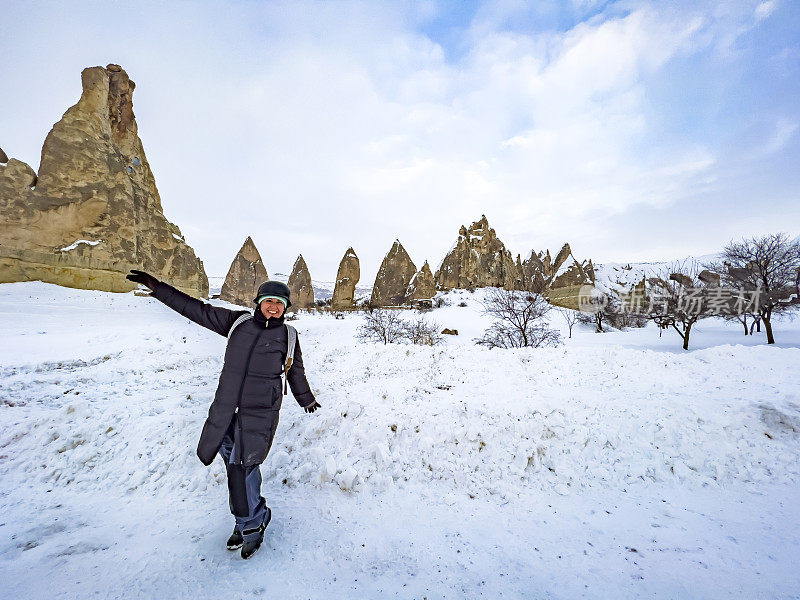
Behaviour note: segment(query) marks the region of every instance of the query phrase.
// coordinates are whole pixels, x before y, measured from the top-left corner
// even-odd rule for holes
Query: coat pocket
[[[273,377],[269,378],[259,377],[250,377],[242,396],[241,407],[245,410],[265,411],[272,410],[278,410],[281,405],[281,382],[280,378]]]

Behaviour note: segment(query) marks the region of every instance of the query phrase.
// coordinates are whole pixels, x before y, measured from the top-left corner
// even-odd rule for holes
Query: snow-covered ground
[[[800,598],[800,436],[800,323],[776,325],[777,347],[764,345],[763,334],[745,338],[736,325],[702,320],[693,331],[690,352],[681,351],[679,336],[653,328],[601,334],[580,327],[558,348],[491,351],[471,342],[490,323],[478,310],[481,291],[448,293],[451,305],[432,311],[429,318],[460,333],[439,347],[364,344],[353,337],[361,318],[303,315],[296,320],[309,378],[323,408],[309,416],[287,397],[274,447],[263,467],[265,496],[274,513],[261,552],[247,562],[223,547],[232,528],[222,463],[205,468],[193,454],[221,366],[225,339],[188,322],[151,298],[67,289],[40,283],[0,284],[0,580],[1,598],[634,598]],[[553,313],[552,324],[564,328],[560,315]]]

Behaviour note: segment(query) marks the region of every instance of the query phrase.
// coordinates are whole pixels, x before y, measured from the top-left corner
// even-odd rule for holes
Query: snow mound
[[[352,493],[435,485],[460,494],[512,497],[534,488],[564,493],[596,487],[617,489],[674,481],[690,487],[797,481],[800,476],[800,407],[795,396],[765,398],[764,364],[774,386],[800,393],[790,372],[800,358],[799,349],[717,347],[684,356],[621,348],[492,351],[477,347],[424,348],[409,346],[317,343],[313,330],[301,334],[309,377],[324,409],[307,416],[287,397],[274,447],[261,472],[275,485],[333,487]],[[164,487],[194,491],[225,484],[221,461],[204,469],[193,453],[221,366],[220,356],[198,352],[188,343],[166,336],[145,348],[130,348],[96,358],[5,367],[0,372],[2,378],[0,447],[6,455],[0,468],[4,480],[24,474],[49,485],[75,485],[100,491],[108,486],[156,493]],[[709,376],[712,372],[741,374],[735,377]]]

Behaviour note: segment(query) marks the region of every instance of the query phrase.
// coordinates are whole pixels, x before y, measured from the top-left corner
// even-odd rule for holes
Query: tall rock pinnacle
[[[86,68],[82,73],[82,95],[77,104],[68,109],[60,121],[54,125],[44,142],[38,174],[26,164],[12,158],[4,166],[0,160],[0,268],[0,282],[38,280],[73,287],[121,292],[136,288],[124,278],[130,268],[142,269],[195,296],[208,297],[208,281],[201,262],[185,241],[178,227],[167,220],[163,213],[160,197],[140,139],[133,111],[132,95],[135,85],[119,65]]]
[[[303,256],[299,255],[295,262],[287,283],[290,289],[292,306],[288,309],[291,311],[296,311],[314,306],[314,292],[312,284],[311,276]]]
[[[220,292],[220,299],[235,304],[247,307],[252,306],[259,286],[269,279],[267,272],[260,255],[251,237],[249,235],[232,262]]]
[[[397,306],[405,303],[407,287],[416,273],[416,267],[399,240],[395,240],[391,248],[383,260],[376,277],[371,296],[371,302],[373,306]]]
[[[426,260],[423,266],[412,278],[406,292],[406,301],[425,300],[432,299],[436,294],[436,286],[434,278],[428,263]]]
[[[360,262],[354,250],[351,246],[345,253],[338,269],[336,282],[330,307],[334,310],[350,310],[354,308],[354,299],[355,289],[360,277]]]

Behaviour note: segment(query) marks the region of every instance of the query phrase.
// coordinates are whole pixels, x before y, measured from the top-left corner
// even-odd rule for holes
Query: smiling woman
[[[242,558],[249,558],[260,548],[265,530],[271,519],[272,513],[261,493],[260,465],[267,457],[277,429],[282,398],[281,376],[285,377],[297,402],[308,413],[313,413],[319,406],[306,379],[301,351],[296,331],[284,323],[283,313],[290,304],[290,288],[281,282],[269,281],[262,284],[254,301],[258,308],[252,315],[247,311],[235,311],[211,305],[187,295],[142,271],[132,270],[127,278],[150,289],[154,297],[185,317],[228,338],[223,367],[216,393],[200,437],[197,453],[203,464],[210,465],[218,453],[223,459],[227,470],[230,508],[235,518],[234,530],[227,543],[228,550],[241,549]]]
[[[291,307],[290,296],[290,291],[287,285],[277,281],[267,281],[260,286],[255,301],[264,317],[268,319],[273,318],[277,319],[281,317],[287,308]]]

